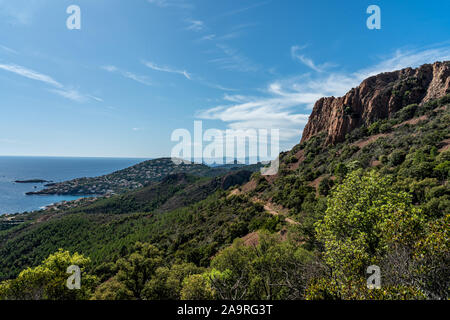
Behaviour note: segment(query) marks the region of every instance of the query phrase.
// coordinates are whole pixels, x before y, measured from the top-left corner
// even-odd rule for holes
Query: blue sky
[[[280,128],[282,150],[297,144],[314,102],[322,96],[343,95],[369,75],[440,60],[450,60],[450,1],[378,1],[222,0],[94,0],[0,0],[0,155],[95,156],[118,157],[153,157],[168,156],[175,143],[170,141],[171,133],[178,128],[193,130],[194,120],[204,120],[204,128]],[[68,30],[66,26],[66,8],[73,3],[81,7],[81,30]],[[370,30],[366,27],[367,7],[376,3],[381,9],[381,30]]]

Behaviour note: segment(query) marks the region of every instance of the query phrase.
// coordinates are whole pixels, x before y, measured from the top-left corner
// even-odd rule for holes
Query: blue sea
[[[81,177],[94,177],[110,173],[136,164],[147,159],[117,158],[85,158],[41,157],[12,157],[0,156],[0,214],[21,212],[38,210],[43,207],[50,204],[66,200],[74,200],[80,198],[80,196],[49,196],[37,195],[29,196],[25,195],[26,192],[37,191],[44,188],[44,184],[35,183],[31,184],[20,184],[13,182],[17,180],[25,180],[38,179],[56,182],[59,182]]]

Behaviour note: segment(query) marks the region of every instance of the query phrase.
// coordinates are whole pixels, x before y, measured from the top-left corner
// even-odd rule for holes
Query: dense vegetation
[[[11,279],[0,284],[0,298],[93,299],[448,299],[449,279],[450,190],[448,184],[450,172],[450,96],[421,105],[407,105],[389,119],[381,119],[352,131],[342,144],[324,146],[324,135],[318,135],[280,155],[280,172],[274,180],[253,173],[253,188],[239,187],[231,190],[214,180],[182,176],[135,191],[72,210],[36,216],[31,219],[16,217],[25,221],[0,232],[0,279]],[[63,278],[50,263],[56,256],[65,261],[62,266],[71,265],[71,259],[80,259],[87,280],[85,288],[76,296],[64,289]],[[369,289],[366,284],[367,266],[380,266],[382,289]],[[270,215],[263,203],[276,205],[283,214]],[[256,241],[248,241],[250,235],[256,237]],[[288,223],[287,218],[300,223]]]

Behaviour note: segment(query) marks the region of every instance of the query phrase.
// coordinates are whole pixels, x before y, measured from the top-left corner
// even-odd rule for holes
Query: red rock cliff
[[[408,68],[397,71],[385,73],[370,77],[362,82],[359,87],[351,89],[345,96],[337,98],[333,97],[323,98],[316,102],[307,124],[304,130],[301,142],[306,141],[320,132],[327,132],[326,144],[331,144],[343,141],[347,133],[364,124],[369,124],[379,119],[389,118],[394,113],[404,106],[415,103],[419,104],[424,103],[432,99],[439,98],[450,93],[450,61],[446,62],[437,62],[433,64],[426,64],[416,69]]]

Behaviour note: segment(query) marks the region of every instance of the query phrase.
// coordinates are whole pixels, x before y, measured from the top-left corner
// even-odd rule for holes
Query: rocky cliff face
[[[308,123],[303,131],[302,142],[321,132],[327,132],[326,144],[331,144],[343,141],[347,133],[364,124],[368,125],[376,120],[388,118],[404,106],[415,103],[420,104],[443,96],[450,93],[450,61],[423,65],[416,69],[408,68],[397,71],[385,73],[370,77],[362,82],[359,87],[351,89],[345,96],[337,98],[333,97],[323,98],[317,101],[310,116]]]

